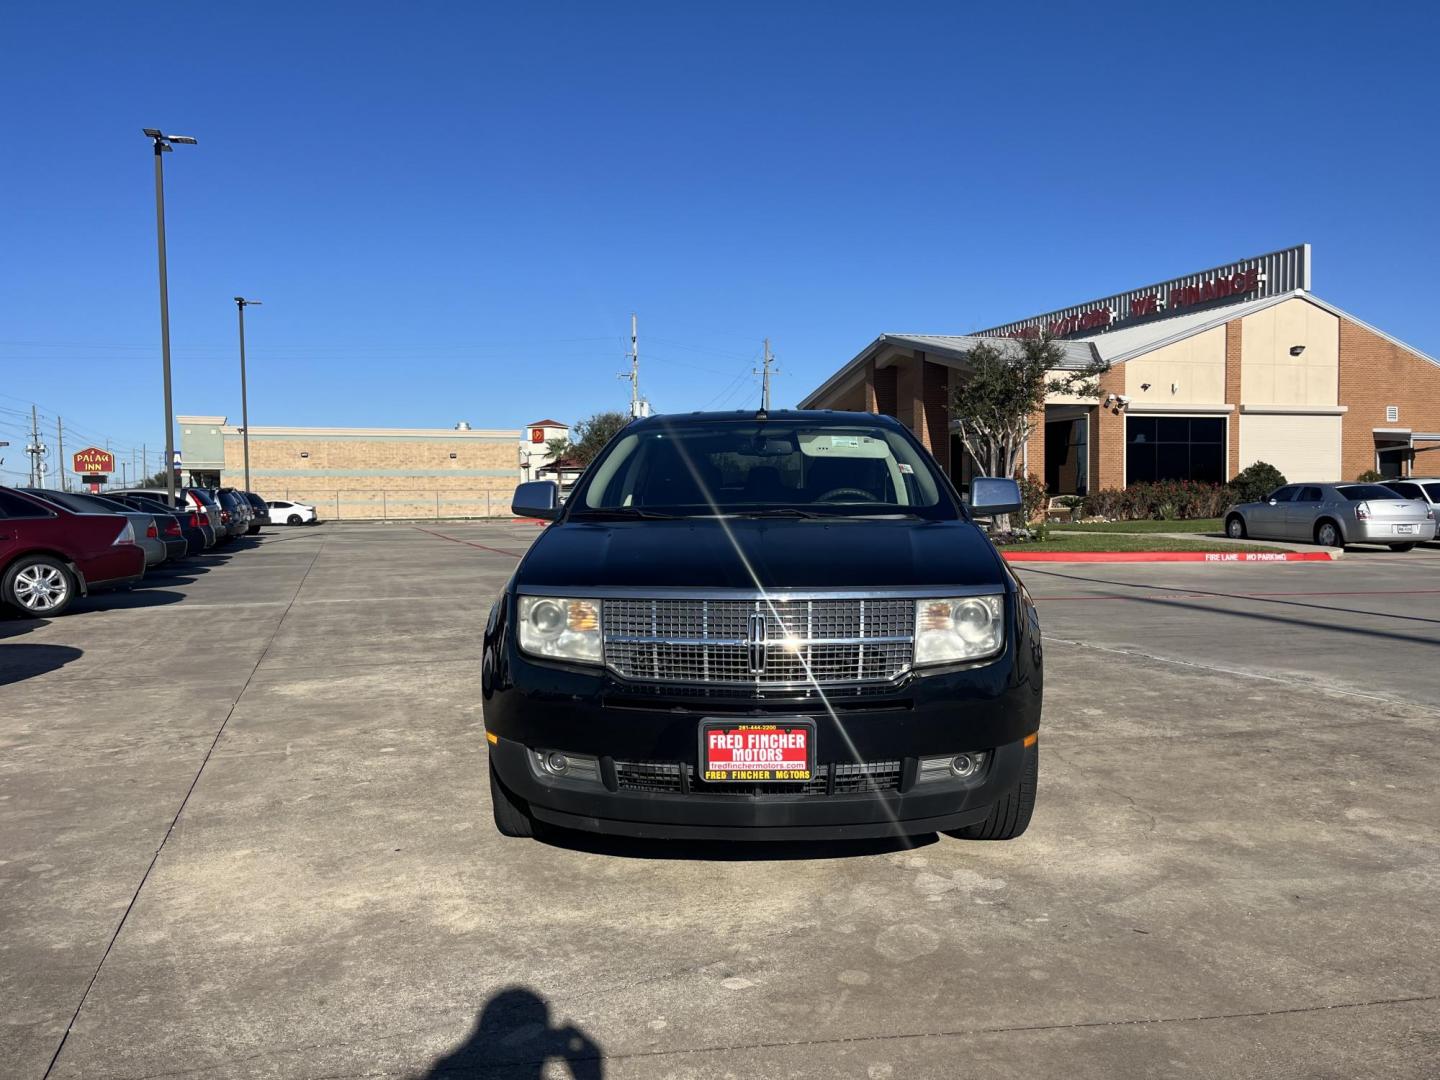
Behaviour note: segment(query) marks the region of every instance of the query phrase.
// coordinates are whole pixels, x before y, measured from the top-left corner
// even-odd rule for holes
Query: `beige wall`
[[[1225,327],[1219,326],[1181,341],[1173,343],[1124,363],[1125,394],[1136,405],[1180,405],[1225,403]],[[1149,383],[1149,390],[1141,389]]]
[[[1297,297],[1241,319],[1241,401],[1247,405],[1333,406],[1337,404],[1339,375],[1339,318],[1309,302]],[[1290,348],[1301,344],[1306,348],[1300,356],[1290,356]]]
[[[1095,405],[1099,403],[1099,398],[1095,396],[1082,396],[1071,393],[1063,393],[1047,392],[1045,400],[1046,405]],[[1051,379],[1061,378],[1075,373],[1062,370],[1052,370],[1046,372],[1046,378],[1047,384]]]
[[[323,518],[465,517],[509,514],[509,500],[519,479],[517,441],[510,439],[484,439],[475,437],[363,438],[252,435],[250,442],[251,489],[268,499],[286,499],[316,504]],[[223,483],[243,485],[243,453],[240,435],[226,433],[224,442],[225,464]]]

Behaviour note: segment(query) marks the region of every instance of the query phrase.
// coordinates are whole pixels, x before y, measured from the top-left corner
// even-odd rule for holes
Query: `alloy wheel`
[[[1335,547],[1339,546],[1339,539],[1335,526],[1327,521],[1319,527],[1317,538],[1321,546],[1331,547]]]
[[[13,588],[16,601],[29,612],[46,612],[54,610],[63,604],[68,595],[69,584],[62,570],[47,564],[36,564],[22,568],[14,579]]]

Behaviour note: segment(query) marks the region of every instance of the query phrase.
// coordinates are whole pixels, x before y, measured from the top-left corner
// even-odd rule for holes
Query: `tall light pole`
[[[261,301],[238,296],[234,298],[237,305],[239,334],[240,368],[242,400],[242,441],[244,460],[244,491],[251,491],[248,439],[248,410],[246,378],[245,327],[245,307],[261,305]]]
[[[168,286],[163,185],[163,153],[172,151],[172,144],[195,145],[198,141],[190,136],[167,135],[156,129],[143,129],[143,133],[153,141],[155,178],[162,351],[166,452],[167,495],[170,505],[175,505],[174,434],[171,373],[168,301]]]

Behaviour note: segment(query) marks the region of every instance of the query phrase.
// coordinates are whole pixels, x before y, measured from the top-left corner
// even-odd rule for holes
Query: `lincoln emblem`
[[[748,644],[749,666],[752,674],[760,674],[764,672],[766,657],[767,621],[765,614],[758,612],[750,614],[747,640]]]

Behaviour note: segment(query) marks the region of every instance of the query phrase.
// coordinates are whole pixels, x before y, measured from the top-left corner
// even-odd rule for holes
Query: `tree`
[[[630,417],[618,411],[598,413],[576,423],[573,429],[576,437],[568,452],[568,456],[587,466],[596,457],[613,436],[630,422]]]
[[[574,449],[567,436],[559,436],[545,440],[547,456],[553,461],[558,461],[569,456]]]
[[[1098,395],[1098,379],[1110,366],[1105,362],[1093,359],[1082,368],[1066,369],[1064,349],[1052,336],[1045,335],[1024,338],[984,340],[962,354],[970,369],[952,391],[950,410],[964,445],[985,475],[1008,477],[1016,475],[1021,453],[1048,393],[1090,397]]]

